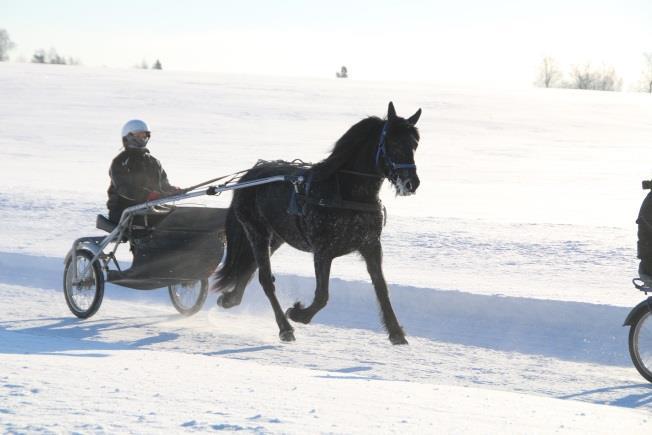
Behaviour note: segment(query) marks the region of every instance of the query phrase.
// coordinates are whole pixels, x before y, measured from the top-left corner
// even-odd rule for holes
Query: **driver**
[[[170,185],[166,173],[157,159],[151,155],[146,146],[150,138],[150,131],[144,120],[129,120],[122,128],[122,141],[125,149],[113,159],[109,173],[111,182],[107,192],[108,196],[107,207],[109,211],[109,220],[113,222],[118,223],[125,208],[178,192],[178,187]]]
[[[638,230],[637,255],[640,260],[638,271],[640,279],[644,282],[646,286],[652,286],[652,190],[644,200],[641,206],[637,220]],[[644,181],[644,188],[648,188],[652,186],[646,186]]]

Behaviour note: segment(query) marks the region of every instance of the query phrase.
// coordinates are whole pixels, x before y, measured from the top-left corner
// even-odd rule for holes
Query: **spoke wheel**
[[[631,325],[629,336],[629,349],[632,360],[636,368],[643,377],[650,382],[652,382],[652,313],[646,311]]]
[[[179,313],[185,316],[189,316],[195,314],[202,308],[207,296],[208,282],[206,278],[202,280],[190,281],[169,286],[169,292],[172,303]]]
[[[73,276],[72,257],[69,258],[65,265],[63,281],[64,294],[66,302],[71,312],[79,318],[88,318],[95,314],[101,305],[104,293],[104,276],[97,261],[91,266],[92,254],[85,250],[78,250],[76,253],[76,262],[77,276]],[[81,274],[87,269],[85,277],[81,278]]]

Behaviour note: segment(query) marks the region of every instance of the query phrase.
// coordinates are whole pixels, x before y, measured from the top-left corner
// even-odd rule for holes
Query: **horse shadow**
[[[466,293],[461,291],[425,288],[393,284],[392,289],[393,305],[409,336],[419,337],[434,341],[496,350],[549,357],[566,361],[591,363],[625,367],[631,367],[627,346],[628,328],[621,326],[631,308],[589,303]],[[351,281],[331,278],[331,295],[328,307],[315,316],[314,323],[343,328],[352,328],[378,331],[382,330],[376,309],[377,305],[371,284],[363,281]],[[282,290],[280,295],[281,303],[286,306],[297,300],[305,300],[311,296],[314,278],[277,274],[277,284]],[[245,300],[252,311],[266,311],[266,298],[256,282]]]

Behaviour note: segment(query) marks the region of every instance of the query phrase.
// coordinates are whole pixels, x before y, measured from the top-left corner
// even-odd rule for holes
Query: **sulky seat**
[[[107,232],[110,233],[116,228],[117,224],[111,221],[104,216],[100,214],[97,215],[96,224],[96,228]]]

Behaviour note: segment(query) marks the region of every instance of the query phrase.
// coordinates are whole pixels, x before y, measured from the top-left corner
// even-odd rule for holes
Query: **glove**
[[[153,201],[158,199],[162,196],[161,195],[159,192],[155,191],[151,191],[147,196],[146,200],[149,201]]]

